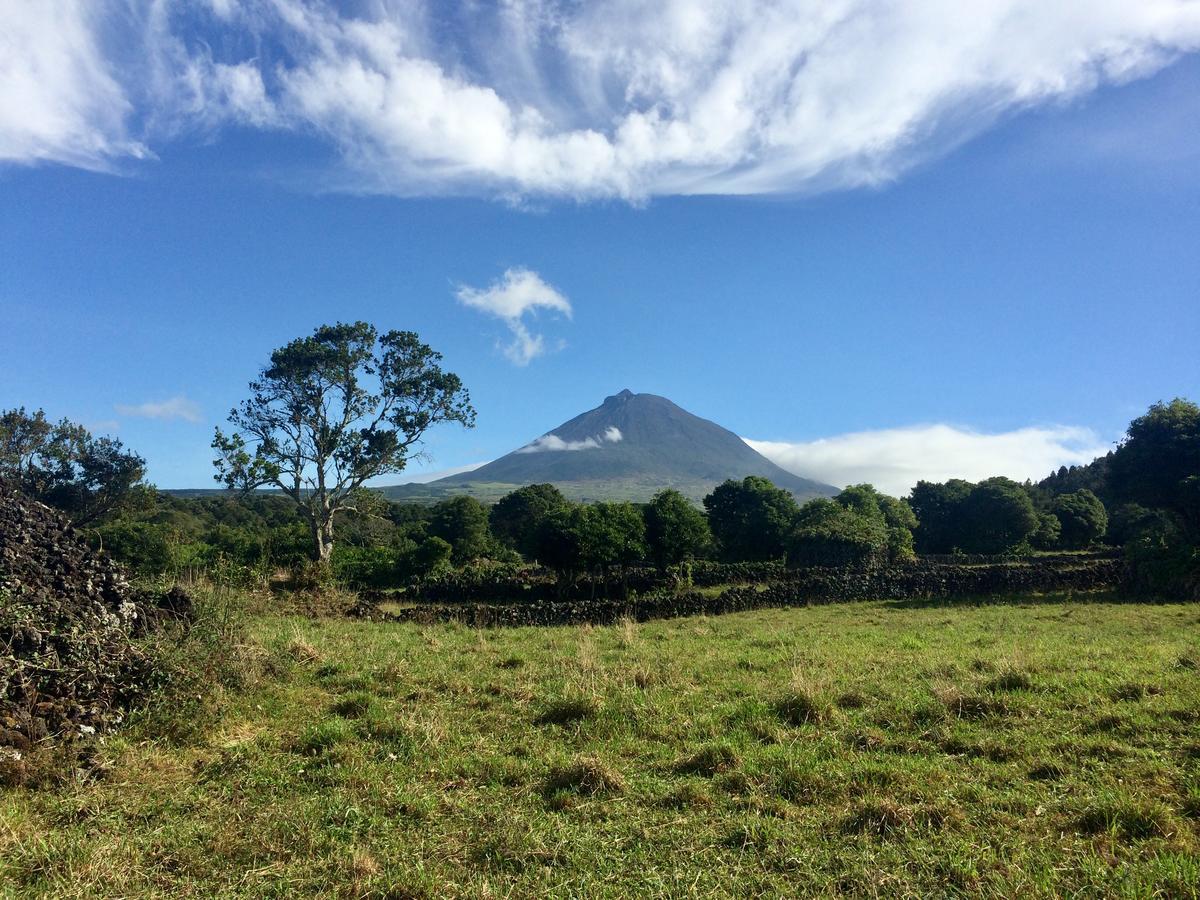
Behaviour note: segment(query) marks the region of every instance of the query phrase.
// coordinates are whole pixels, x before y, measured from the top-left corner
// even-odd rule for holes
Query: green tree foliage
[[[1127,503],[1116,508],[1110,517],[1108,530],[1105,537],[1108,542],[1117,546],[1123,546],[1130,542],[1142,531],[1152,527],[1164,526],[1171,520],[1171,514],[1164,510],[1151,509],[1135,503]]]
[[[668,489],[656,494],[643,510],[647,543],[651,557],[660,568],[672,565],[703,555],[711,543],[712,538],[706,517],[689,500],[676,490]]]
[[[740,482],[731,479],[718,486],[703,500],[710,528],[721,556],[728,561],[762,561],[778,559],[784,556],[798,510],[794,497],[765,478],[757,476],[748,476]]]
[[[1200,600],[1200,549],[1193,535],[1188,534],[1180,517],[1170,514],[1146,517],[1125,544],[1125,552],[1132,575],[1132,584],[1135,590],[1144,594],[1172,599]]]
[[[1200,475],[1200,405],[1178,398],[1168,404],[1156,403],[1145,414],[1131,422],[1125,439],[1112,456],[1109,467],[1113,492],[1121,501],[1137,503],[1152,508],[1172,509],[1182,513],[1189,512],[1184,508],[1183,481],[1189,477]]]
[[[1061,546],[1067,549],[1083,549],[1095,543],[1103,537],[1108,527],[1108,515],[1102,502],[1094,493],[1085,488],[1077,491],[1057,496],[1051,506],[1053,516],[1057,518],[1061,525]]]
[[[863,516],[883,524],[886,529],[888,556],[892,561],[911,560],[914,556],[914,541],[913,532],[918,523],[916,516],[907,502],[878,492],[870,483],[846,487],[836,498],[837,503]]]
[[[97,544],[115,559],[141,574],[156,575],[171,571],[176,563],[175,548],[179,543],[174,532],[168,527],[141,521],[118,520],[95,528]]]
[[[1140,589],[1161,596],[1200,599],[1200,405],[1178,398],[1168,404],[1156,403],[1147,413],[1131,422],[1125,439],[1112,456],[1109,468],[1113,495],[1136,505],[1122,510],[1116,530],[1127,532],[1122,536],[1135,583]]]
[[[363,484],[370,478],[402,471],[412,449],[432,425],[447,421],[473,427],[475,413],[459,377],[440,368],[441,357],[411,332],[391,331],[381,335],[366,322],[317,327],[312,336],[299,338],[272,353],[270,363],[250,386],[251,397],[230,413],[229,420],[235,430],[227,436],[218,427],[213,442],[217,480],[242,491],[272,485],[290,497],[310,528],[312,558],[326,564],[333,547],[335,514],[355,507]]]
[[[0,476],[10,480],[29,496],[64,511],[77,526],[91,525],[123,511],[146,506],[152,501],[153,489],[144,483],[145,459],[127,450],[119,440],[91,435],[84,427],[64,419],[56,424],[49,423],[42,409],[30,414],[22,407],[0,413]]]
[[[553,484],[534,484],[522,487],[504,496],[492,507],[488,517],[492,534],[503,544],[516,550],[529,559],[536,557],[538,534],[542,521],[551,513],[566,507],[568,501]]]
[[[946,554],[962,548],[962,516],[963,506],[973,487],[972,483],[959,479],[952,479],[944,483],[921,481],[911,490],[908,504],[919,522],[914,532],[915,547],[920,553],[935,554]]]
[[[432,536],[423,541],[413,555],[415,573],[421,575],[429,575],[442,572],[450,568],[453,549],[449,543],[440,537]]]
[[[644,522],[640,510],[631,503],[599,503],[590,505],[572,504],[551,513],[544,519],[539,530],[538,557],[544,564],[556,570],[567,583],[573,581],[585,572],[601,570],[613,566],[626,566],[644,559],[647,553]]]
[[[995,477],[980,482],[972,488],[962,507],[962,548],[969,552],[991,554],[1011,552],[1026,542],[1039,527],[1039,519],[1029,495],[1020,484],[1005,477]]]
[[[1030,543],[1037,549],[1046,551],[1055,549],[1059,547],[1062,535],[1062,525],[1057,516],[1050,512],[1040,512],[1038,516],[1038,528],[1030,538]]]
[[[788,563],[794,565],[840,566],[844,565],[859,566],[883,563],[889,557],[889,530],[877,507],[857,503],[866,493],[856,490],[847,499],[853,502],[846,503],[820,498],[809,501],[800,509],[788,542]]]
[[[486,556],[491,542],[488,511],[480,502],[472,497],[463,495],[449,498],[433,506],[429,529],[431,535],[442,539],[451,545],[453,562],[461,564]]]
[[[1111,450],[1106,456],[1099,457],[1085,465],[1063,466],[1037,484],[1036,489],[1039,493],[1049,498],[1066,493],[1070,493],[1083,489],[1091,490],[1107,505],[1114,501],[1110,490],[1110,466],[1113,455]]]

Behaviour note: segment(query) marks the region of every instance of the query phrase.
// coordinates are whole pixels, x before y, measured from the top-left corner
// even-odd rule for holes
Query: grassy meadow
[[[613,626],[481,631],[256,612],[229,660],[251,672],[242,689],[223,691],[201,684],[169,709],[160,705],[105,741],[89,775],[49,788],[0,791],[0,896],[321,896],[359,897],[929,895],[1196,897],[1200,891],[1200,606],[1083,602],[1047,597],[986,604],[862,603]]]

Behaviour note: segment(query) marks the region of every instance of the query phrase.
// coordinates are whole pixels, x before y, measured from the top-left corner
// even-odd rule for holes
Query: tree
[[[1060,544],[1062,533],[1062,525],[1059,519],[1051,512],[1038,513],[1038,527],[1029,540],[1035,548],[1042,550],[1052,550],[1057,548]]]
[[[702,501],[708,514],[709,526],[723,557],[730,561],[763,561],[781,558],[785,553],[787,540],[798,512],[796,501],[790,493],[777,487],[767,479],[759,476],[748,476],[740,482],[731,479],[718,486]]]
[[[1104,505],[1094,493],[1085,488],[1071,493],[1062,494],[1055,498],[1051,507],[1052,514],[1061,523],[1061,545],[1068,549],[1080,549],[1088,547],[1104,536],[1108,526],[1108,516]]]
[[[962,518],[962,547],[969,552],[988,554],[1004,553],[1015,549],[1029,538],[1038,528],[1039,520],[1030,497],[1020,484],[1005,477],[995,477],[977,483],[963,503]]]
[[[598,503],[590,505],[572,504],[552,512],[543,521],[539,529],[537,556],[542,562],[557,571],[564,582],[573,583],[582,573],[602,570],[612,566],[626,567],[646,557],[645,526],[640,511],[632,503]]]
[[[1182,484],[1188,477],[1200,475],[1200,405],[1178,398],[1168,404],[1155,403],[1145,415],[1132,421],[1123,442],[1113,454],[1108,467],[1113,492],[1120,501],[1136,503],[1147,507],[1170,509],[1186,515],[1190,512]]]
[[[909,505],[917,520],[914,536],[916,549],[923,554],[949,554],[962,546],[963,523],[962,519],[963,505],[974,487],[970,482],[959,479],[951,479],[944,483],[919,481],[909,494]]]
[[[442,572],[450,568],[453,549],[449,543],[440,537],[432,536],[423,541],[411,554],[411,563],[415,574],[425,576]]]
[[[499,500],[492,508],[489,514],[489,523],[493,534],[501,543],[516,550],[529,559],[536,557],[538,529],[547,515],[566,506],[568,501],[553,484],[533,484],[514,490]]]
[[[622,568],[642,562],[648,554],[645,523],[640,509],[630,502],[594,503],[589,508],[588,527],[591,562],[596,567],[618,566]]]
[[[701,555],[711,543],[711,534],[705,516],[677,490],[669,489],[657,493],[643,511],[649,553],[657,565],[664,568]]]
[[[367,479],[402,471],[413,448],[432,425],[452,421],[473,428],[475,412],[460,378],[439,368],[440,356],[411,332],[389,331],[381,336],[366,322],[318,327],[310,337],[299,338],[274,351],[259,378],[250,383],[251,397],[229,413],[229,421],[236,430],[227,436],[218,427],[212,446],[217,452],[215,479],[243,492],[267,485],[278,489],[290,497],[310,528],[312,558],[327,565],[334,543],[334,515],[340,510],[355,509],[359,493]]]
[[[913,531],[917,526],[917,519],[909,504],[902,500],[880,493],[871,484],[860,484],[847,487],[835,498],[837,503],[884,525],[887,533],[888,556],[893,561],[911,560],[914,556],[914,542]]]
[[[889,530],[877,508],[870,506],[862,507],[840,503],[840,497],[836,501],[823,498],[811,500],[800,508],[788,545],[788,562],[795,565],[840,566],[846,565],[859,566],[884,562],[889,556]]]
[[[40,409],[30,415],[23,407],[0,413],[0,476],[11,480],[26,495],[64,511],[77,526],[90,525],[123,510],[150,505],[154,490],[144,482],[146,460],[127,449],[118,439],[92,436],[86,428],[64,419],[52,425]]]
[[[460,564],[485,556],[492,540],[488,525],[488,513],[486,508],[473,497],[462,495],[443,500],[433,507],[429,530],[431,535],[442,539],[451,545],[453,563]]]

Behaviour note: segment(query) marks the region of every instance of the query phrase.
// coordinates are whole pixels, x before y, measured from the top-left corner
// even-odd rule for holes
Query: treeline
[[[0,414],[0,475],[37,499],[65,510],[100,546],[141,573],[179,576],[191,570],[261,582],[280,570],[315,577],[332,576],[352,586],[387,588],[468,566],[537,563],[554,571],[564,585],[649,565],[663,569],[691,560],[716,560],[726,564],[867,567],[911,561],[917,555],[1025,556],[1041,551],[1074,551],[1104,544],[1124,548],[1138,589],[1155,593],[1200,597],[1200,407],[1186,400],[1157,404],[1132,423],[1120,447],[1088,466],[1063,469],[1036,484],[997,477],[979,481],[920,482],[905,499],[888,496],[865,484],[802,504],[764,478],[752,476],[718,485],[698,507],[675,490],[663,490],[648,503],[572,503],[550,484],[523,486],[489,507],[463,495],[429,506],[388,502],[375,492],[361,490],[335,514],[324,544],[333,546],[326,559],[314,559],[311,519],[294,497],[258,491],[188,498],[158,492],[144,482],[144,461],[112,439],[93,437],[73,423],[50,424],[42,413],[14,410]]]

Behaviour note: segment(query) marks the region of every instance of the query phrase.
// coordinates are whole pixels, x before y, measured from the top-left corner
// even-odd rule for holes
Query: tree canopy
[[[973,486],[970,482],[959,479],[951,479],[943,484],[920,480],[909,495],[909,505],[918,522],[914,535],[916,549],[921,553],[946,554],[962,547],[962,505],[970,494]]]
[[[1083,549],[1100,540],[1108,529],[1108,516],[1104,505],[1094,493],[1086,488],[1071,493],[1061,494],[1055,498],[1051,507],[1052,514],[1060,523],[1060,545],[1067,549]]]
[[[478,559],[487,553],[492,542],[488,524],[488,510],[476,499],[469,496],[456,496],[434,504],[428,530],[432,536],[440,538],[451,545],[453,563],[460,564]]]
[[[492,507],[489,514],[489,522],[492,533],[500,542],[531,559],[537,555],[538,531],[542,522],[549,514],[566,506],[567,500],[555,485],[542,483],[524,486],[507,494]]]
[[[1187,400],[1176,399],[1168,403],[1155,403],[1145,415],[1132,420],[1125,439],[1113,454],[1109,464],[1110,476],[1114,492],[1121,501],[1137,503],[1147,507],[1185,511],[1183,481],[1192,476],[1200,476],[1200,406]]]
[[[430,427],[442,422],[456,422],[472,428],[476,414],[459,377],[440,368],[441,355],[422,343],[414,332],[391,331],[379,336],[374,327],[362,321],[318,327],[311,336],[299,338],[274,351],[259,378],[250,383],[251,397],[230,412],[229,421],[235,430],[227,436],[218,427],[212,446],[217,452],[215,479],[244,492],[262,486],[274,486],[290,497],[307,520],[311,534],[313,559],[327,563],[334,541],[334,515],[340,510],[355,509],[358,493],[368,479],[402,471],[413,449]]]
[[[152,489],[144,483],[145,459],[126,449],[120,440],[107,437],[95,437],[84,427],[64,419],[53,425],[41,409],[31,414],[22,407],[0,413],[0,476],[10,480],[25,494],[65,512],[77,526],[91,525],[114,513],[150,502]]]
[[[798,511],[797,503],[790,492],[778,488],[768,479],[758,476],[749,476],[739,482],[731,479],[719,485],[703,500],[712,533],[722,556],[729,560],[763,561],[782,558],[786,551],[786,545]]]
[[[818,497],[800,508],[788,542],[788,563],[795,565],[839,566],[844,565],[860,566],[883,562],[888,558],[888,529],[877,510],[867,511],[853,505]]]
[[[660,566],[673,565],[699,556],[705,552],[711,543],[712,537],[705,515],[679,492],[668,488],[656,494],[644,509],[646,528],[646,537],[651,557]]]

